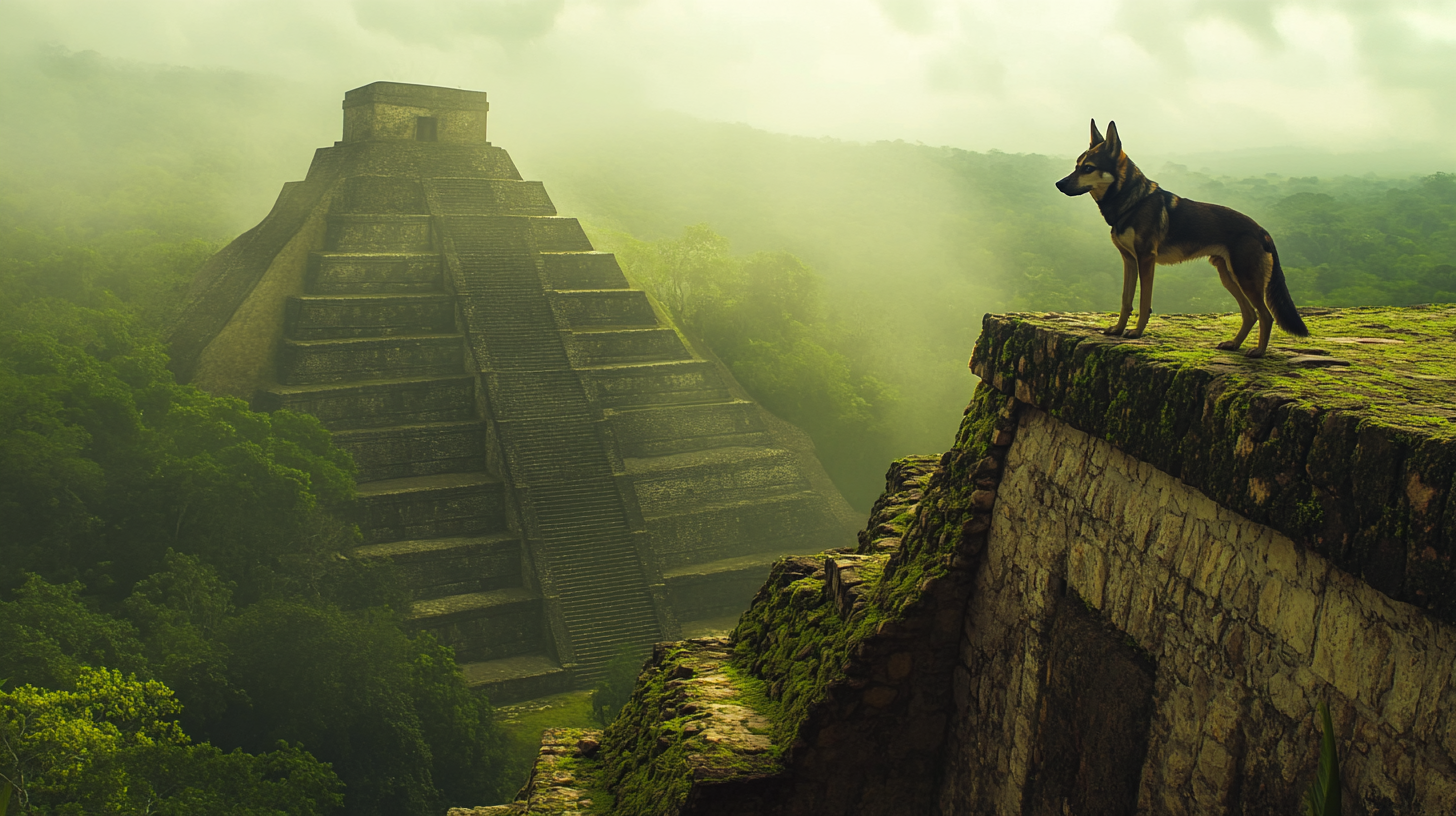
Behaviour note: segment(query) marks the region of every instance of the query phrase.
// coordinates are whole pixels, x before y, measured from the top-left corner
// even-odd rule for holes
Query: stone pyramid
[[[501,702],[589,684],[618,650],[693,633],[742,611],[776,555],[852,544],[856,517],[826,477],[804,436],[748,400],[723,366],[694,352],[640,290],[630,288],[613,255],[595,252],[576,219],[559,217],[541,182],[523,181],[506,151],[486,141],[486,93],[378,81],[344,95],[344,140],[317,151],[305,180],[286,184],[270,215],[215,256],[199,274],[171,340],[177,375],[210,391],[241,396],[263,410],[286,408],[319,416],[359,465],[357,518],[365,540],[356,557],[392,559],[414,596],[410,620],[454,647],[467,675]]]

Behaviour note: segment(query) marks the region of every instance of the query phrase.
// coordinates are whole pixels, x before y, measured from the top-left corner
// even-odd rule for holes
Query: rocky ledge
[[[1167,472],[1240,514],[1279,530],[1394,599],[1411,603],[1448,622],[1456,622],[1456,501],[1451,501],[1456,465],[1456,306],[1303,310],[1312,337],[1276,336],[1262,360],[1214,348],[1237,328],[1238,316],[1168,315],[1151,320],[1146,336],[1133,340],[1102,335],[1106,314],[987,314],[971,364],[973,372],[1000,390]]]

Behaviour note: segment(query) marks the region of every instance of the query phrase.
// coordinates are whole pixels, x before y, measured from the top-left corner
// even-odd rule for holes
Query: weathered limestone
[[[692,783],[664,782],[663,797],[635,796],[621,813],[892,814],[1259,814],[1296,812],[1318,762],[1317,702],[1332,710],[1348,810],[1389,814],[1456,813],[1456,631],[1447,600],[1456,430],[1448,420],[1456,378],[1442,375],[1456,351],[1456,308],[1334,310],[1306,316],[1326,340],[1272,349],[1261,362],[1209,349],[1218,316],[1173,316],[1154,321],[1149,338],[1130,342],[1101,335],[1102,315],[988,316],[972,365],[983,378],[951,451],[939,458],[897,462],[857,549],[780,560],[733,635],[732,674],[782,751],[782,769],[725,790],[708,806]],[[639,712],[635,749],[649,750],[654,721]],[[599,772],[610,781],[622,772],[609,755]],[[662,678],[649,671],[639,682],[640,698]],[[664,709],[655,722],[666,726],[679,712]],[[1311,371],[1308,360],[1341,362]]]
[[[171,337],[176,371],[204,388],[250,399],[260,408],[307,411],[322,419],[358,465],[361,557],[392,561],[416,596],[410,620],[455,648],[468,676],[501,700],[588,683],[622,644],[640,649],[678,632],[683,616],[719,617],[741,607],[775,555],[795,548],[823,548],[852,526],[852,515],[799,437],[742,395],[723,368],[694,354],[658,316],[644,293],[631,289],[612,255],[595,252],[575,219],[559,217],[541,183],[522,180],[506,152],[486,142],[484,93],[377,82],[346,94],[344,140],[317,153],[305,181],[287,185],[269,218],[217,255],[195,280],[189,303]]]

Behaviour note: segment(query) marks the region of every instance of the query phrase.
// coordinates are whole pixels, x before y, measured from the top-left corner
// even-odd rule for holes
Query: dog
[[[1219,349],[1236,350],[1244,343],[1257,317],[1260,331],[1256,347],[1245,352],[1252,358],[1264,357],[1274,321],[1287,333],[1305,338],[1309,333],[1290,296],[1272,236],[1249,217],[1230,208],[1184,199],[1161,188],[1145,176],[1125,154],[1114,122],[1110,122],[1105,139],[1092,119],[1090,146],[1077,160],[1073,171],[1055,184],[1067,197],[1090,193],[1111,229],[1111,240],[1122,256],[1124,274],[1120,318],[1103,333],[1135,339],[1143,335],[1151,314],[1152,283],[1156,264],[1175,264],[1208,256],[1224,286],[1239,304],[1243,324],[1234,339],[1217,344]],[[1134,329],[1127,330],[1135,289],[1141,283],[1138,320]]]

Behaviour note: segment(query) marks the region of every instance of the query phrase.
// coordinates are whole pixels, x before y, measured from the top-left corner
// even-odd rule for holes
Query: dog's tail
[[[1266,233],[1262,238],[1264,250],[1272,255],[1272,271],[1266,289],[1266,302],[1270,307],[1279,326],[1288,333],[1301,337],[1309,336],[1309,332],[1297,310],[1288,289],[1273,239]]]

